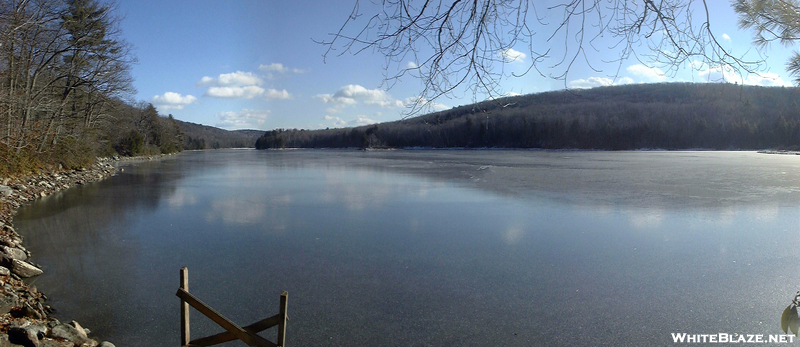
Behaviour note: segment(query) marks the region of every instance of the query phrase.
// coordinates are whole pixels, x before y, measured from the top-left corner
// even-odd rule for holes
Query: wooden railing
[[[288,319],[287,312],[288,293],[284,290],[281,294],[279,313],[273,316],[241,328],[189,293],[188,278],[188,269],[184,266],[180,271],[180,287],[176,294],[181,300],[181,346],[185,347],[202,346],[211,346],[235,340],[241,340],[250,346],[265,347],[281,347],[285,346],[286,323]],[[226,330],[225,332],[194,340],[190,340],[190,329],[189,320],[190,306],[204,315]],[[274,326],[278,326],[277,342],[273,343],[256,334]]]

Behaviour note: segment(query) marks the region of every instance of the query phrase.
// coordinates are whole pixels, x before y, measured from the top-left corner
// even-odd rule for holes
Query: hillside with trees
[[[230,131],[214,127],[193,123],[181,121],[177,121],[179,129],[181,130],[183,141],[183,149],[189,150],[206,149],[233,148],[253,148],[257,138],[263,135],[263,131],[257,130],[236,130]]]
[[[588,149],[619,150],[646,149],[797,149],[800,142],[799,120],[800,108],[800,91],[796,88],[747,86],[723,83],[664,83],[604,87],[591,89],[558,91],[511,97],[465,106],[403,120],[353,128],[316,130],[294,130],[278,129],[266,132],[256,143],[258,149],[291,147],[302,148],[367,148],[372,147],[497,148]]]

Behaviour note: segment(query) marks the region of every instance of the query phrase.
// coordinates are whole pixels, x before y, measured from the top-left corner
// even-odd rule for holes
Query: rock
[[[8,329],[8,336],[9,342],[27,347],[39,347],[39,339],[35,332],[21,327],[13,327]]]
[[[44,272],[37,267],[29,263],[17,259],[13,259],[7,256],[0,256],[0,266],[2,266],[10,269],[11,272],[22,278],[26,278],[40,275]]]
[[[6,334],[0,334],[0,347],[19,347],[19,345],[11,343],[8,339],[8,335]]]
[[[7,197],[12,195],[13,191],[14,190],[10,187],[4,185],[0,185],[0,196],[2,196]]]
[[[45,339],[41,341],[40,342],[40,346],[38,347],[74,347],[76,346],[73,342],[69,341],[58,341],[49,339]]]
[[[71,325],[65,324],[61,324],[52,328],[47,335],[48,337],[55,338],[65,339],[70,341],[78,345],[86,344],[90,346],[96,346],[97,342],[88,338],[84,335],[75,327]]]
[[[31,306],[31,305],[27,303],[28,302],[24,303],[22,307],[21,314],[25,317],[27,317],[37,319],[41,319],[45,318],[43,312],[38,311]]]
[[[103,341],[97,346],[100,347],[115,347],[115,345],[107,341]]]
[[[10,270],[8,268],[0,266],[0,275],[5,276],[11,275],[10,274]]]
[[[69,323],[68,324],[74,327],[80,335],[84,337],[88,337],[87,331],[76,321],[75,322],[74,320]]]
[[[4,237],[0,237],[0,246],[7,246],[12,247],[14,246],[14,242],[9,238]]]
[[[42,340],[45,336],[48,329],[46,325],[42,323],[35,323],[37,324],[33,324],[23,325],[23,328],[31,334],[32,334],[37,337],[37,340]]]
[[[4,246],[0,246],[0,250],[11,258],[19,260],[24,261],[28,259],[26,252],[18,248],[14,247]]]
[[[12,308],[16,306],[16,301],[13,297],[7,296],[2,296],[4,297],[0,297],[0,314],[3,315],[7,314],[7,313],[11,312]]]

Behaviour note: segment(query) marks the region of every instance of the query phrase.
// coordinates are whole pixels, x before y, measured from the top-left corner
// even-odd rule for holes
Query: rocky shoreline
[[[116,160],[100,158],[92,167],[71,171],[59,170],[21,178],[10,178],[0,179],[0,347],[14,346],[71,347],[85,346],[114,347],[112,343],[105,341],[99,342],[89,337],[89,330],[84,328],[77,322],[61,323],[52,315],[54,311],[47,303],[47,297],[33,286],[23,282],[23,278],[40,275],[42,272],[36,264],[30,262],[30,253],[24,248],[22,238],[13,227],[12,222],[18,208],[37,199],[71,187],[101,180],[114,175],[118,171],[112,163]]]

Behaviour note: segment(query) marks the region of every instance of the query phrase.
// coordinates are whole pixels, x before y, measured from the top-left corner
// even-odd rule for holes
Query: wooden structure
[[[189,293],[188,282],[188,269],[184,266],[180,271],[180,287],[176,294],[181,300],[181,346],[185,347],[204,346],[211,346],[235,340],[241,340],[250,346],[263,347],[285,347],[285,337],[287,317],[287,307],[288,293],[284,290],[281,295],[279,313],[273,316],[244,327],[238,326]],[[209,318],[227,331],[225,332],[194,340],[190,340],[189,310],[190,306]],[[274,326],[278,326],[278,334],[276,344],[256,334]]]

